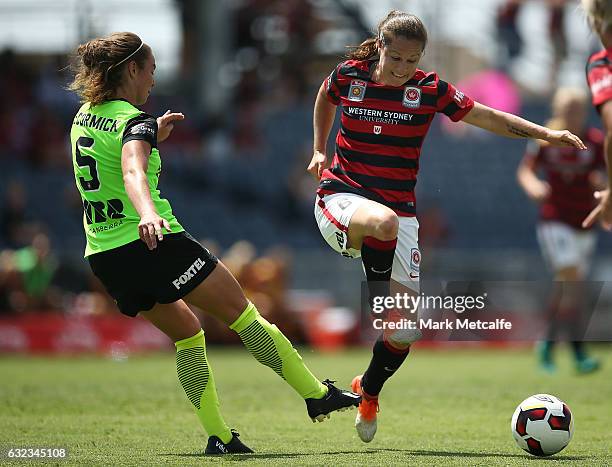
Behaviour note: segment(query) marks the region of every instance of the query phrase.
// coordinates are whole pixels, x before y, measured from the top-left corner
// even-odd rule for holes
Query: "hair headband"
[[[133,56],[143,47],[144,43],[141,39],[141,42],[139,46],[130,54],[126,57],[117,63],[113,65],[112,65],[106,70],[105,75],[105,80],[108,76],[108,72],[109,73],[111,69],[125,62]]]

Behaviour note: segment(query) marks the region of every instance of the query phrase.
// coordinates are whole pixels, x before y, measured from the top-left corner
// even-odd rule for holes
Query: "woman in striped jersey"
[[[371,302],[389,294],[391,282],[400,289],[418,293],[421,256],[418,244],[415,190],[421,146],[436,113],[443,113],[454,121],[463,121],[503,136],[546,140],[555,145],[585,148],[581,140],[569,131],[548,129],[511,114],[492,109],[474,101],[433,72],[425,72],[417,67],[427,44],[427,31],[418,16],[392,10],[379,24],[375,36],[366,40],[335,68],[320,87],[314,107],[314,149],[308,171],[320,180],[315,205],[315,217],[323,237],[336,252],[351,258],[361,257],[368,283]],[[418,334],[413,331],[385,329],[374,345],[372,358],[366,372],[353,380],[353,390],[363,395],[355,426],[364,443],[373,440],[377,427],[378,396],[384,383],[401,366]],[[342,109],[341,124],[331,165],[327,163],[327,142],[338,106]],[[397,320],[396,310],[392,310],[391,317]]]

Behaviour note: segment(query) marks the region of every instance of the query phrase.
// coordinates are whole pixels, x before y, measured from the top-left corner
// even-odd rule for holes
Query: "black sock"
[[[400,367],[406,358],[409,352],[409,347],[403,350],[393,348],[388,343],[384,341],[384,337],[381,335],[374,345],[373,350],[373,355],[368,368],[362,378],[361,384],[363,391],[369,395],[374,396],[378,395],[387,379],[391,377]]]
[[[361,255],[366,275],[371,302],[375,296],[388,296],[390,293],[389,281],[390,283],[394,256],[397,242],[397,238],[387,241],[379,240],[373,237],[364,237],[361,251]]]

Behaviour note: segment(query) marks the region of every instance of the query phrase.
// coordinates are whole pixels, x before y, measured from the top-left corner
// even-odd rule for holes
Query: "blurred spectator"
[[[497,38],[502,52],[499,56],[499,61],[496,65],[506,71],[511,61],[521,55],[524,43],[518,28],[518,19],[522,8],[525,4],[526,0],[505,0],[498,9],[496,20]],[[551,89],[555,88],[559,69],[562,62],[567,56],[568,48],[568,40],[565,28],[566,5],[570,2],[567,0],[546,0],[546,5],[548,12],[548,19],[547,30],[553,53],[551,71],[550,69]]]
[[[17,286],[14,273],[13,262],[13,254],[12,250],[0,250],[0,315],[7,314],[12,311],[12,309],[10,297],[12,292]]]
[[[38,311],[57,310],[61,309],[61,293],[52,284],[58,265],[57,260],[51,251],[50,241],[46,234],[40,232],[35,235],[30,245],[10,253],[5,253],[7,260],[5,272],[12,284],[12,289],[9,295],[10,306],[15,311],[27,311],[34,310]]]
[[[496,24],[498,40],[501,46],[504,50],[504,63],[499,63],[504,69],[509,61],[520,55],[523,46],[523,42],[518,30],[517,24],[517,20],[520,8],[524,0],[507,0],[501,4],[497,13]]]
[[[40,168],[59,167],[69,169],[71,166],[71,160],[66,151],[66,140],[67,130],[65,122],[58,118],[54,110],[45,106],[38,106],[33,119],[29,137],[36,144],[31,144],[28,154],[28,160],[33,167]]]
[[[35,70],[28,67],[10,49],[0,53],[0,120],[3,130],[0,134],[0,156],[12,160],[21,160],[26,159],[31,147],[36,144],[45,144],[34,140],[30,136],[30,131],[34,114],[36,102],[33,89]]]
[[[548,30],[553,49],[553,61],[551,71],[551,79],[553,88],[557,86],[557,77],[562,61],[567,57],[568,47],[567,37],[564,24],[565,20],[565,8],[568,0],[548,0],[550,14],[549,19]]]
[[[28,217],[27,210],[27,201],[28,197],[24,184],[15,180],[11,180],[7,186],[2,203],[0,218],[0,232],[1,238],[0,242],[7,247],[12,248],[17,248],[25,246],[32,237],[36,226]]]

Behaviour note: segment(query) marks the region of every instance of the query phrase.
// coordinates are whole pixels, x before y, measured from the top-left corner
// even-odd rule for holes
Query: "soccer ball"
[[[573,435],[574,427],[574,419],[569,407],[562,401],[554,396],[545,394],[538,394],[530,397],[521,402],[514,412],[511,423],[512,434],[519,447],[533,455],[540,456],[548,456],[560,452],[568,445]]]

